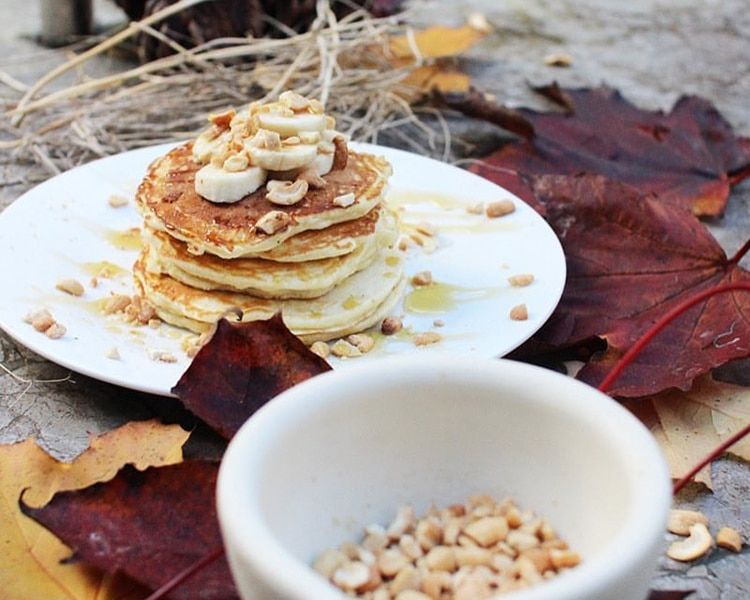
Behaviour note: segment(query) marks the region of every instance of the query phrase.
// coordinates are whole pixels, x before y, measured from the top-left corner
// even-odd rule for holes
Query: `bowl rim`
[[[531,600],[572,599],[605,587],[607,582],[619,579],[638,568],[641,557],[651,555],[662,539],[671,502],[671,479],[663,454],[650,432],[636,417],[618,403],[595,388],[565,375],[539,367],[505,359],[471,359],[453,356],[424,357],[412,356],[388,358],[322,374],[285,391],[258,410],[239,430],[230,443],[221,462],[216,491],[218,515],[226,547],[231,545],[255,571],[258,577],[278,593],[295,600],[313,597],[323,600],[339,600],[345,596],[282,546],[275,538],[258,514],[248,509],[248,501],[240,501],[235,495],[233,479],[247,469],[248,463],[259,459],[290,418],[340,400],[326,391],[346,384],[364,387],[387,372],[389,379],[410,377],[417,373],[444,372],[448,384],[471,380],[488,384],[533,378],[535,386],[549,384],[566,387],[571,393],[555,395],[555,404],[573,416],[612,430],[610,441],[625,465],[639,464],[640,470],[638,480],[628,476],[628,490],[631,496],[627,516],[606,548],[563,576],[509,595],[515,600]]]

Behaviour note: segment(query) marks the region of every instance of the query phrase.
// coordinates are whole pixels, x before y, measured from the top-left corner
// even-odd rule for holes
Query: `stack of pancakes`
[[[307,343],[337,338],[369,328],[387,316],[398,301],[405,284],[400,253],[392,248],[399,228],[395,216],[383,203],[391,165],[381,157],[349,151],[346,167],[324,174],[325,186],[308,190],[302,201],[288,207],[270,203],[264,187],[231,204],[216,204],[205,199],[195,191],[195,175],[202,165],[194,159],[190,142],[154,161],[138,190],[136,201],[145,222],[143,250],[133,269],[137,292],[152,304],[161,320],[197,332],[205,332],[227,312],[240,310],[244,321],[267,319],[280,310],[288,328]],[[287,225],[269,235],[255,224],[271,211],[282,211],[288,214]],[[355,201],[346,207],[333,200],[353,192]]]

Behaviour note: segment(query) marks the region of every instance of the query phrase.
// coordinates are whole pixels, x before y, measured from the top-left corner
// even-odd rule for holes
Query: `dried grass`
[[[13,90],[19,100],[6,106],[6,116],[0,124],[0,153],[4,155],[3,162],[30,165],[25,176],[30,183],[99,157],[148,145],[190,138],[205,125],[205,114],[227,106],[275,96],[285,88],[326,101],[327,110],[337,118],[338,128],[358,140],[376,142],[385,134],[422,154],[448,157],[450,137],[440,114],[431,109],[414,109],[406,99],[402,80],[412,68],[396,68],[388,61],[390,36],[411,35],[403,16],[376,20],[360,10],[338,21],[325,1],[318,1],[316,20],[308,32],[277,39],[236,38],[215,40],[188,51],[153,28],[162,18],[205,0],[184,0],[107,38],[58,67],[30,88],[0,72],[0,83]],[[157,37],[175,48],[176,54],[103,77],[87,77],[85,64],[138,33]],[[77,72],[76,82],[46,93],[51,83]],[[415,49],[415,65],[423,62]]]

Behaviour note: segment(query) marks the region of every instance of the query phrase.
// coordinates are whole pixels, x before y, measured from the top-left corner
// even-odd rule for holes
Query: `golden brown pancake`
[[[401,296],[405,283],[403,275],[403,257],[396,251],[382,249],[370,266],[346,279],[329,293],[314,299],[280,301],[260,298],[244,294],[218,291],[204,291],[184,284],[164,274],[155,274],[146,268],[149,250],[147,248],[133,267],[136,290],[152,304],[160,318],[166,322],[198,332],[207,331],[215,321],[232,309],[239,308],[243,314],[243,321],[266,319],[281,310],[285,322],[292,332],[308,343],[336,338],[366,329],[376,324],[391,312]]]
[[[279,206],[271,203],[265,198],[266,190],[262,188],[233,204],[215,204],[198,195],[194,186],[195,174],[201,166],[192,156],[192,142],[174,149],[151,165],[137,192],[136,201],[148,227],[164,231],[188,244],[191,251],[198,254],[206,252],[225,258],[234,258],[272,250],[287,239],[304,231],[324,229],[335,224],[360,218],[382,201],[391,167],[385,159],[371,155],[350,152],[347,166],[341,170],[332,171],[323,177],[328,185],[320,189],[310,189],[303,200],[292,206]],[[256,222],[270,211],[284,211],[291,217],[291,222],[285,229],[270,235],[255,228]],[[335,197],[354,192],[356,198],[355,203],[345,208],[334,205]]]
[[[395,241],[398,231],[395,215],[388,211],[384,211],[378,230],[366,238],[361,238],[358,248],[353,252],[342,256],[312,261],[283,263],[257,258],[223,259],[211,254],[196,256],[188,252],[185,244],[162,232],[145,231],[145,239],[150,248],[147,268],[154,273],[165,273],[183,283],[204,290],[223,290],[240,292],[264,298],[288,299],[293,298],[315,298],[323,295],[349,276],[367,267],[375,257],[379,249],[390,247]]]
[[[257,254],[256,257],[281,262],[299,262],[329,258],[344,255],[354,251],[366,238],[374,234],[381,219],[381,206],[377,206],[364,216],[350,221],[342,222],[320,230],[308,230],[291,237],[272,250]]]

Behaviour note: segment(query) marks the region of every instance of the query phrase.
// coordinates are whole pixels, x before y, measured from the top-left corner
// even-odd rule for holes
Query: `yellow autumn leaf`
[[[434,64],[416,68],[409,73],[401,82],[403,85],[415,88],[421,92],[428,92],[433,90],[437,90],[444,93],[467,92],[470,87],[470,77],[464,73],[450,67],[446,67],[440,64]]]
[[[420,31],[416,31],[411,35],[406,35],[393,38],[389,45],[391,53],[395,59],[417,59],[415,49],[423,59],[451,57],[456,56],[468,50],[484,37],[485,33],[467,24],[456,28],[441,26],[433,26]]]
[[[750,388],[714,381],[709,377],[698,379],[689,392],[670,391],[645,399],[627,402],[626,406],[649,428],[664,451],[673,478],[679,478],[725,440],[750,423]],[[745,438],[728,450],[732,454],[750,462],[750,439]],[[696,480],[712,487],[710,470],[707,466],[697,474]]]
[[[151,466],[175,464],[182,461],[182,447],[190,434],[177,425],[164,425],[155,420],[133,422],[92,439],[89,448],[71,463],[62,463],[51,457],[40,448],[33,439],[10,445],[0,445],[0,547],[2,551],[0,562],[0,588],[3,600],[28,600],[32,598],[79,600],[122,600],[135,592],[132,583],[119,576],[109,576],[77,563],[61,564],[61,560],[70,556],[70,549],[43,527],[21,513],[18,502],[21,494],[26,505],[37,507],[45,505],[56,492],[80,489],[113,478],[124,465],[131,464],[141,470]]]

